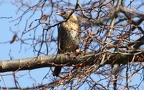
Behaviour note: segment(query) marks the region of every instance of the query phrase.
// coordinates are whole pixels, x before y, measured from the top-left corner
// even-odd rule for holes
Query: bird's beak
[[[61,16],[61,13],[60,12],[56,12],[56,16],[57,15]]]

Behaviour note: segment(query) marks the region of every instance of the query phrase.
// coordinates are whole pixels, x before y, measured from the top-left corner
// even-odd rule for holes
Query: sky
[[[1,16],[0,23],[0,28],[1,26],[0,35],[0,51],[1,49],[0,56],[0,60],[5,60],[18,59],[22,58],[33,57],[37,55],[33,53],[31,47],[27,46],[22,46],[22,50],[21,47],[20,42],[15,42],[12,44],[9,43],[9,41],[11,41],[14,34],[12,33],[20,33],[21,28],[25,27],[20,24],[20,26],[16,26],[14,25],[18,22],[13,22],[18,16],[18,14],[16,14],[18,8],[13,5],[7,0],[0,4],[0,12],[1,10],[0,18]],[[16,73],[19,82],[22,87],[32,86],[32,82],[35,82],[34,78],[35,80],[36,78],[36,81],[42,81],[43,77],[47,74],[48,70],[48,68],[42,68],[42,69],[23,71],[19,71],[21,72]],[[4,86],[4,81],[6,82],[6,85],[10,87],[13,86],[14,86],[13,76],[12,76],[11,72],[7,72],[5,73],[0,73],[2,75],[9,74],[11,75],[3,76],[3,78],[4,80],[3,82],[1,77],[0,79],[0,86]],[[33,79],[30,78],[30,76],[33,77]],[[37,82],[40,83],[42,82]],[[30,74],[32,75],[29,75]]]
[[[15,13],[17,12],[17,7],[13,5],[8,1],[10,0],[6,0],[2,3],[0,3],[0,12],[1,10],[0,19],[0,28],[1,26],[0,33],[0,60],[7,60],[23,58],[36,56],[36,54],[34,53],[30,53],[32,52],[32,48],[28,46],[22,46],[22,50],[21,47],[20,42],[15,42],[12,44],[8,43],[10,42],[14,34],[12,33],[19,33],[21,32],[21,28],[24,28],[23,23],[22,25],[23,21],[19,26],[15,26],[16,22],[12,22],[20,15]],[[41,68],[41,69],[22,71],[18,71],[20,72],[16,73],[19,82],[22,87],[32,86],[34,81],[37,86],[38,84],[39,83],[45,83],[47,82],[46,79],[42,82],[41,82],[43,78],[47,73],[48,72],[48,68]],[[0,73],[0,75],[10,74],[11,75],[3,76],[0,79],[0,86],[5,86],[4,83],[5,82],[6,82],[6,86],[10,86],[8,87],[14,86],[13,80],[13,76],[12,76],[11,72],[8,72],[4,73]],[[138,81],[142,78],[139,76],[135,76],[137,77],[133,79],[134,84],[135,83],[139,83]]]

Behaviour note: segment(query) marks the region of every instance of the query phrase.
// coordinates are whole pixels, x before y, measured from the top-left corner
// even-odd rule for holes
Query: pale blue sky
[[[23,28],[25,24],[20,23],[19,27],[14,25],[18,22],[13,22],[11,21],[15,19],[19,16],[15,13],[17,12],[17,7],[16,7],[9,2],[7,0],[7,2],[5,1],[4,3],[0,4],[0,10],[1,12],[0,17],[13,17],[9,19],[3,18],[0,19],[0,28],[1,26],[0,35],[0,51],[1,49],[0,56],[0,60],[10,60],[10,56],[14,59],[24,58],[36,56],[33,52],[32,49],[32,47],[24,45],[23,44],[21,52],[20,50],[20,42],[15,42],[12,44],[11,45],[8,41],[12,40],[13,34],[14,33],[10,32],[10,29],[15,32],[18,32],[19,37],[20,36],[20,32],[24,29],[20,29]],[[19,78],[18,80],[21,86],[23,87],[32,86],[33,83],[31,82],[35,82],[35,81],[31,79],[28,73],[30,72],[31,76],[32,77],[36,79],[37,83],[41,83],[43,77],[47,74],[48,70],[48,68],[44,68],[35,70],[27,71],[21,71],[16,74]],[[5,81],[7,86],[14,86],[13,79],[12,75],[8,75],[3,77]],[[4,86],[4,85],[3,81],[1,81],[0,82],[0,86]],[[11,72],[6,72],[8,73],[7,74],[11,74]],[[5,73],[0,73],[0,74],[4,75]],[[11,51],[10,55],[9,57],[9,53]],[[0,79],[1,80],[1,78]]]

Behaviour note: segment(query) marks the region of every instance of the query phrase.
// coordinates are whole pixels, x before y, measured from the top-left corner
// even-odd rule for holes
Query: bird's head
[[[58,15],[64,18],[64,20],[68,19],[68,18],[72,20],[77,20],[77,19],[76,15],[72,12],[73,11],[67,10],[68,11],[64,10],[60,12],[55,13]]]

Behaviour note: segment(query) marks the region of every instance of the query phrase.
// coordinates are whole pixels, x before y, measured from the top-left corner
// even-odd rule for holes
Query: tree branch
[[[1,60],[0,63],[0,72],[14,71],[25,70],[29,70],[39,68],[46,67],[59,66],[57,65],[62,66],[72,66],[76,65],[81,66],[97,64],[99,65],[99,64],[101,60],[100,54],[89,54],[84,56],[82,55],[76,56],[78,57],[74,56],[70,57],[70,56],[62,54],[58,54],[60,55],[41,56],[29,58],[20,59],[12,60]],[[108,59],[104,61],[106,61],[105,64],[112,64],[116,63],[123,64],[127,64],[127,63],[132,61],[132,60],[135,62],[143,62],[144,60],[144,52],[139,52],[138,54],[130,53],[111,53],[107,52],[106,56],[107,58]],[[133,56],[135,56],[134,60],[133,60]]]

